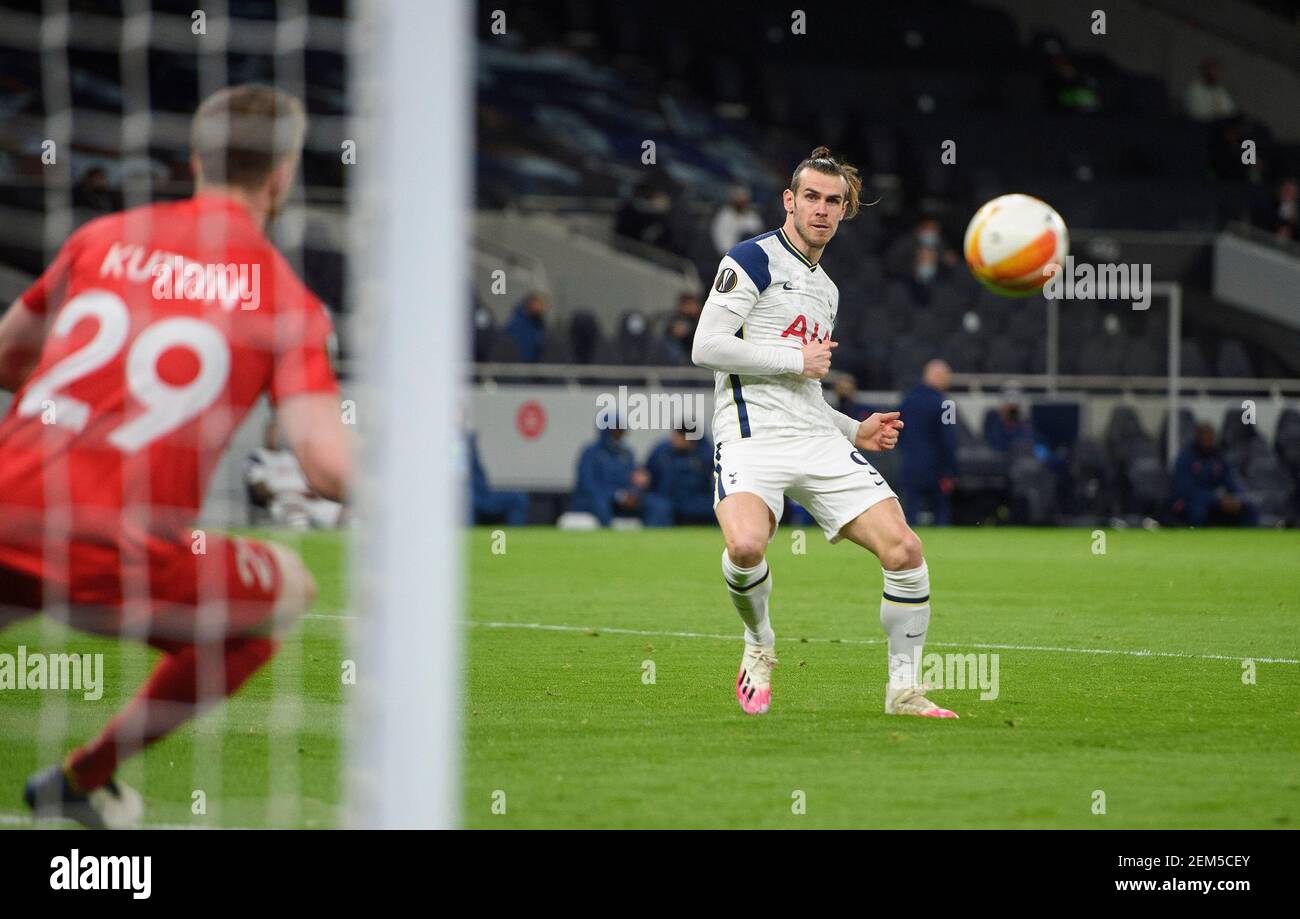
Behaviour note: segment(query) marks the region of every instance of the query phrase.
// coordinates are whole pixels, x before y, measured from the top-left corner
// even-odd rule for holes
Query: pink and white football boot
[[[746,649],[741,663],[736,686],[736,695],[741,707],[747,714],[756,715],[766,713],[770,707],[771,697],[771,670],[778,662],[774,655],[774,648],[746,644]]]
[[[924,686],[893,687],[886,685],[885,714],[901,714],[925,717],[955,719],[959,717],[956,713],[940,707],[922,694],[930,687]]]

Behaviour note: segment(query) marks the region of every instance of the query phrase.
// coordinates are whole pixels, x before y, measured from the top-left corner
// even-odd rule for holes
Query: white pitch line
[[[965,648],[1122,656],[1229,661],[1237,662],[1247,660],[1262,663],[1300,665],[1300,659],[1268,658],[1249,655],[1231,655],[1142,650],[1083,648],[968,642],[963,643],[945,642],[928,642],[927,647]],[[704,633],[645,630],[608,627],[558,625],[538,623],[521,623],[468,620],[467,624],[481,627],[505,629],[509,628],[566,632],[591,632],[656,637],[671,637],[734,640],[739,636]],[[885,639],[833,639],[800,637],[786,642],[833,643],[859,645],[880,645],[885,643]]]
[[[693,632],[645,630],[611,627],[555,625],[539,623],[525,623],[497,622],[477,620],[465,620],[467,625],[494,628],[514,628],[551,631],[592,633],[590,632],[657,637],[702,638],[728,640],[733,640],[738,636]],[[871,644],[882,643],[876,640],[865,640],[856,643]]]
[[[1300,659],[1259,657],[1248,655],[1234,655],[1165,651],[1025,645],[998,643],[964,642],[928,642],[926,646],[935,647],[1103,655],[1176,659],[1189,659],[1239,662],[1249,660],[1259,663],[1300,665]],[[577,626],[536,623],[499,622],[478,620],[465,620],[466,625],[502,629],[508,628],[566,632],[600,632],[612,634],[657,637],[698,638],[725,640],[734,640],[737,635],[678,631],[648,630],[613,627]],[[885,639],[854,639],[800,638],[810,643],[833,643],[868,646],[885,644]],[[306,614],[306,618],[329,620],[351,620],[359,617],[349,614],[322,612]]]

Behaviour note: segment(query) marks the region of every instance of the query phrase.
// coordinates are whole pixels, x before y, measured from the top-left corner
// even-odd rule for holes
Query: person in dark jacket
[[[685,428],[679,428],[654,448],[647,461],[651,491],[669,502],[672,522],[676,524],[705,524],[714,522],[712,498],[713,480],[713,457],[711,444],[707,436],[692,440],[687,437]]]
[[[957,473],[957,439],[955,415],[945,424],[945,394],[951,380],[951,370],[943,360],[931,360],[924,368],[921,383],[906,394],[900,407],[901,417],[906,425],[906,436],[899,439],[902,457],[902,503],[908,522],[914,524],[924,508],[934,514],[936,525],[945,526],[951,522],[950,496],[953,490]]]
[[[929,304],[935,283],[947,278],[960,261],[956,252],[943,238],[939,221],[932,217],[923,217],[911,233],[899,238],[888,250],[883,261],[886,274],[907,282],[911,288],[914,301],[919,304]]]
[[[476,434],[466,435],[466,444],[471,482],[471,523],[478,524],[502,522],[510,526],[519,526],[527,523],[529,504],[528,495],[522,492],[497,490],[491,487],[479,456]]]
[[[540,293],[532,292],[523,298],[504,327],[504,331],[516,344],[518,352],[518,361],[526,363],[535,363],[540,361],[546,342],[545,314],[547,307],[545,299]]]
[[[1240,488],[1227,461],[1218,448],[1213,427],[1205,422],[1196,426],[1193,442],[1182,450],[1176,461],[1172,485],[1171,508],[1174,514],[1193,526],[1218,525],[1257,525],[1257,509],[1240,498]]]
[[[1024,417],[1023,407],[1016,392],[1010,392],[1004,396],[1003,401],[996,412],[989,412],[985,418],[984,433],[987,444],[993,449],[1004,453],[1008,452],[1019,443],[1036,443],[1036,436],[1032,423]]]
[[[632,451],[622,443],[625,432],[621,427],[611,427],[600,431],[597,441],[584,449],[579,458],[575,487],[570,506],[571,510],[592,513],[606,527],[614,517],[640,517],[647,526],[669,526],[673,520],[669,499],[650,491],[651,475],[643,468],[637,468]]]

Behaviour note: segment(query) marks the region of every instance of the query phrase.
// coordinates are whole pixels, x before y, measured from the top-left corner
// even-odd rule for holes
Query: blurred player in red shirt
[[[262,393],[269,395],[284,436],[316,493],[340,501],[351,477],[351,454],[328,350],[332,329],[328,314],[262,233],[291,191],[307,123],[300,101],[268,87],[243,85],[216,92],[195,113],[191,138],[197,190],[191,200],[140,207],[91,221],[72,234],[47,270],[0,319],[0,385],[16,394],[0,426],[0,626],[43,612],[81,630],[145,641],[164,652],[148,680],[98,737],[28,782],[25,798],[38,816],[64,816],[91,826],[129,826],[139,821],[144,806],[138,793],[113,778],[118,763],[235,691],[274,654],[280,636],[312,602],[316,586],[297,555],[283,546],[194,529],[210,478],[234,432]]]

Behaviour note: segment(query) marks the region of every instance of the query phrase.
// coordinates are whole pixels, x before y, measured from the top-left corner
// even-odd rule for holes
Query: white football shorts
[[[805,436],[796,437],[746,438],[715,445],[714,508],[727,495],[737,492],[754,493],[766,503],[777,523],[782,518],[785,494],[810,512],[832,544],[841,540],[839,530],[863,512],[881,501],[896,496],[883,477],[847,439],[839,435]]]

